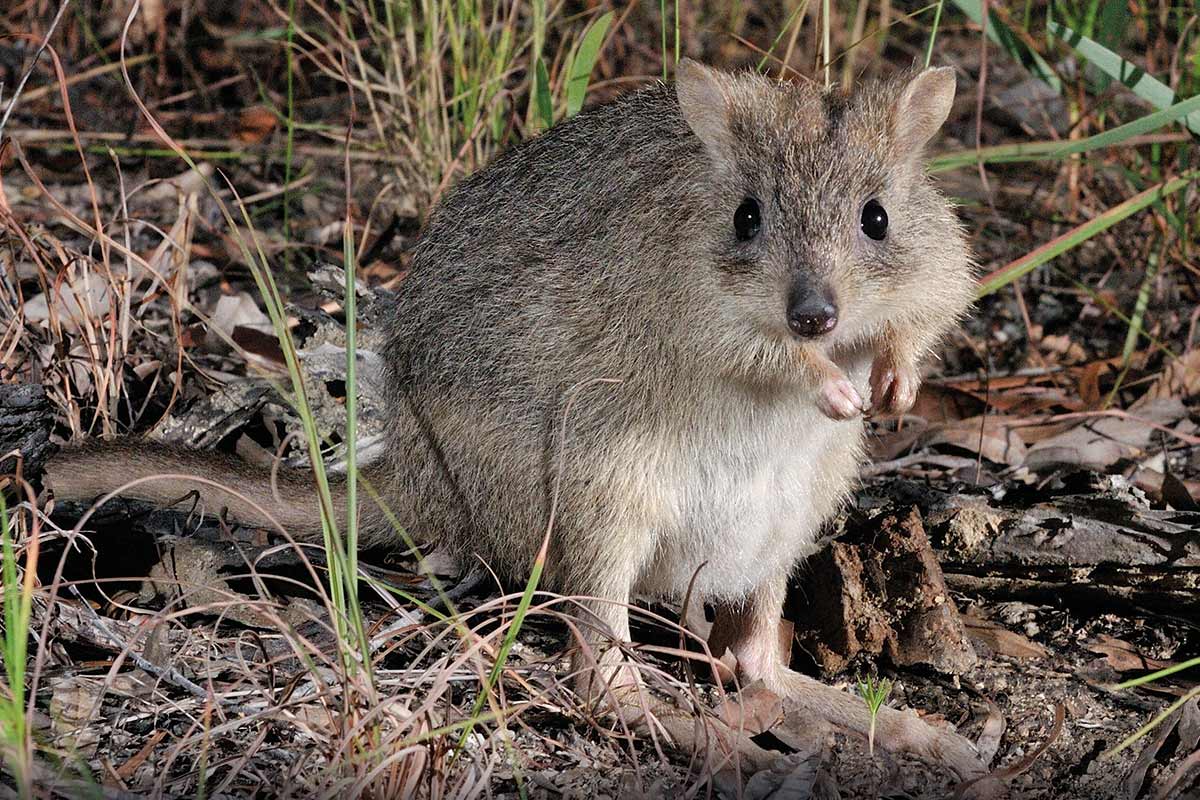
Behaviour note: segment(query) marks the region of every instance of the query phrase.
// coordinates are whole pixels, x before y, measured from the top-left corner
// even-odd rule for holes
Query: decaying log
[[[784,616],[794,621],[795,642],[828,674],[840,672],[861,658],[873,659],[881,654],[897,667],[924,664],[946,673],[961,673],[975,664],[976,657],[925,532],[917,506],[876,514],[852,514],[844,533],[809,560],[799,573]]]
[[[1003,506],[983,490],[944,493],[897,480],[871,488],[865,502],[916,504],[923,512],[926,526],[950,588],[1041,602],[1088,602],[1128,608],[1132,605],[1164,613],[1194,616],[1200,609],[1200,512],[1151,508],[1144,495],[1117,476],[1076,475],[1053,486],[1030,489],[1027,498],[1012,490],[1003,499]]]

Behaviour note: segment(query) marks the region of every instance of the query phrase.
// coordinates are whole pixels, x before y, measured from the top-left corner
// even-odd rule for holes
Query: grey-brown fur
[[[951,208],[922,175],[922,149],[950,109],[953,75],[942,69],[864,88],[849,97],[751,75],[727,76],[685,61],[677,88],[659,84],[586,112],[513,149],[456,188],[434,212],[399,295],[386,352],[391,427],[388,459],[371,474],[401,522],[419,538],[480,556],[503,574],[523,579],[548,529],[552,531],[546,578],[555,590],[600,597],[595,614],[619,637],[629,637],[626,603],[634,592],[679,595],[695,574],[696,591],[718,604],[724,640],[747,673],[781,692],[808,692],[827,715],[857,725],[861,711],[785,669],[773,639],[787,575],[852,486],[862,454],[861,399],[871,384],[876,408],[903,410],[912,404],[919,360],[967,308],[973,287],[965,239]],[[837,295],[838,327],[819,339],[797,339],[785,320],[789,291],[799,280]],[[65,454],[49,473],[59,494],[97,494],[105,448]],[[762,231],[750,243],[735,240],[732,217],[748,195],[762,204]],[[289,520],[300,537],[319,531],[313,500],[291,483]],[[887,239],[875,243],[859,230],[863,203],[880,198],[890,219]],[[363,508],[372,541],[392,536],[379,513]],[[245,520],[262,523],[259,514],[235,505]],[[307,527],[294,509],[311,510]]]
[[[508,575],[525,575],[546,529],[555,481],[561,480],[549,575],[560,590],[601,591],[605,578],[596,567],[625,535],[655,540],[654,522],[652,473],[629,485],[622,474],[646,467],[626,460],[635,443],[667,453],[692,452],[697,459],[732,455],[710,441],[741,435],[748,419],[817,391],[806,369],[805,348],[781,324],[789,273],[808,270],[836,286],[843,317],[831,348],[846,369],[869,360],[886,321],[898,326],[921,354],[965,309],[972,287],[961,233],[952,212],[921,175],[919,151],[896,158],[889,135],[891,107],[903,83],[872,87],[849,99],[748,75],[729,80],[738,104],[731,126],[737,146],[732,159],[718,164],[684,120],[673,88],[659,84],[579,116],[506,154],[458,187],[434,213],[404,286],[386,357],[396,422],[392,431],[396,510],[416,531],[479,553]],[[809,539],[849,487],[858,458],[862,422],[832,423],[832,450],[823,453],[800,438],[776,446],[793,447],[822,474],[820,513],[796,522],[797,538]],[[880,253],[857,248],[859,206],[883,187],[895,234]],[[763,199],[767,226],[759,248],[738,247],[730,224],[734,210],[748,193]]]

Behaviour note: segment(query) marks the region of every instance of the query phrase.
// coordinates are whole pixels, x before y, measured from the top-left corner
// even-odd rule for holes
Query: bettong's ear
[[[684,120],[714,158],[721,162],[730,161],[734,150],[734,139],[731,129],[729,92],[730,80],[726,75],[685,57],[676,66],[676,94]]]
[[[900,154],[917,156],[946,120],[950,112],[955,95],[956,83],[954,71],[951,67],[927,68],[910,80],[893,106],[893,118],[895,122],[896,150]]]

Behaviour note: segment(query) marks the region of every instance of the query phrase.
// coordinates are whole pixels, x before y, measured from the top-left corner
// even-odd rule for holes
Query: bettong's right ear
[[[730,123],[731,108],[730,101],[730,79],[726,75],[685,57],[677,64],[675,89],[682,116],[696,136],[702,141],[712,157],[719,163],[727,163],[733,160],[734,140]]]
[[[952,108],[956,86],[955,69],[948,67],[928,68],[914,76],[903,88],[893,107],[895,146],[898,153],[914,158],[919,157],[927,144],[945,122]]]

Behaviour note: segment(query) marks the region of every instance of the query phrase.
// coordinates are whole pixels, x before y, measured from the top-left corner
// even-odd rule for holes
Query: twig
[[[1176,439],[1190,446],[1200,445],[1200,436],[1191,435],[1146,418],[1118,409],[1101,410],[1065,413],[1046,417],[1023,420],[1016,420],[1009,423],[1010,427],[1024,427],[1099,417],[1114,417],[1142,424]]]
[[[209,700],[210,693],[172,667],[160,667],[134,652],[130,644],[125,642],[108,628],[88,601],[82,597],[74,585],[69,585],[68,589],[79,601],[79,606],[91,619],[94,628],[109,640],[109,644],[126,653],[135,666],[190,693],[201,700]],[[229,702],[219,698],[215,698],[222,702]]]
[[[13,96],[5,110],[3,117],[0,117],[0,138],[2,138],[4,129],[9,118],[14,110],[24,88],[32,74],[42,54],[48,46],[49,41],[56,29],[67,7],[71,0],[63,0],[28,68],[21,78],[16,88]]]

